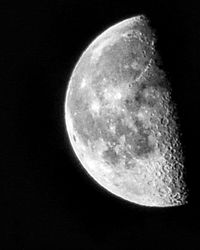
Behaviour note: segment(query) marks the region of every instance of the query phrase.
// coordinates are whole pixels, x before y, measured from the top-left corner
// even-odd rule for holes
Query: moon
[[[172,99],[172,89],[166,74],[160,67],[160,56],[156,50],[156,38],[145,16],[141,15],[126,19],[108,28],[92,41],[80,57],[71,75],[66,93],[65,110],[66,131],[72,148],[84,171],[99,185],[117,198],[139,205],[151,207],[163,207],[178,206],[187,203],[187,188],[184,176],[185,176],[184,159],[180,137],[180,127],[178,123],[178,116],[175,103]]]

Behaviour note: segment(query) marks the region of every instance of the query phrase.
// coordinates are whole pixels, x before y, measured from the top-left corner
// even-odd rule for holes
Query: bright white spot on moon
[[[94,100],[91,105],[92,112],[93,110],[95,113],[99,113],[100,107],[100,105],[98,101],[96,100]]]
[[[87,82],[85,78],[84,77],[81,83],[80,88],[84,88],[86,86]]]

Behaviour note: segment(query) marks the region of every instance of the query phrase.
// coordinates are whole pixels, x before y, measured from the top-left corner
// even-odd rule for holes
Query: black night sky
[[[198,249],[200,231],[199,198],[199,143],[200,139],[199,128],[200,53],[200,9],[191,2],[175,1],[171,4],[167,1],[122,1],[88,0],[84,1],[76,0],[58,0],[56,1],[28,1],[14,4],[4,1],[0,8],[1,24],[1,34],[0,77],[1,142],[0,187],[1,193],[0,211],[1,217],[0,226],[4,232],[0,241],[0,249],[89,249],[99,250],[106,249],[186,249]],[[188,206],[161,209],[155,208],[151,209],[128,203],[117,198],[104,191],[92,181],[81,167],[71,149],[66,136],[64,118],[64,105],[67,83],[74,67],[80,55],[90,42],[100,33],[110,26],[119,21],[138,14],[145,14],[157,36],[157,46],[163,61],[163,68],[167,73],[173,87],[173,97],[177,104],[177,108],[179,113],[187,174],[187,180],[190,193]]]

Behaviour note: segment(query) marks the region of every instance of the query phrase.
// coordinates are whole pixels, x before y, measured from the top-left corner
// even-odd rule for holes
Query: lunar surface
[[[89,45],[80,57],[73,71],[68,85],[65,104],[65,113],[66,129],[72,147],[84,170],[102,187],[117,197],[139,205],[162,207],[184,205],[187,201],[187,190],[185,181],[184,160],[180,137],[180,131],[176,106],[171,97],[172,87],[165,72],[159,66],[160,56],[156,50],[156,38],[146,17],[141,15],[124,20],[108,28]]]

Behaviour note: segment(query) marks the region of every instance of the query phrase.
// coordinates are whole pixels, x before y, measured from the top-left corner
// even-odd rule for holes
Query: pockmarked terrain
[[[160,207],[181,205],[187,203],[187,191],[184,179],[184,159],[180,139],[176,106],[171,97],[172,87],[165,73],[159,66],[160,58],[156,49],[156,38],[150,27],[147,19],[143,16],[137,16],[120,22],[109,28],[95,39],[82,54],[72,74],[67,90],[65,106],[65,117],[67,130],[71,144],[76,155],[85,170],[103,187],[117,196],[134,203],[147,206],[156,206]]]

